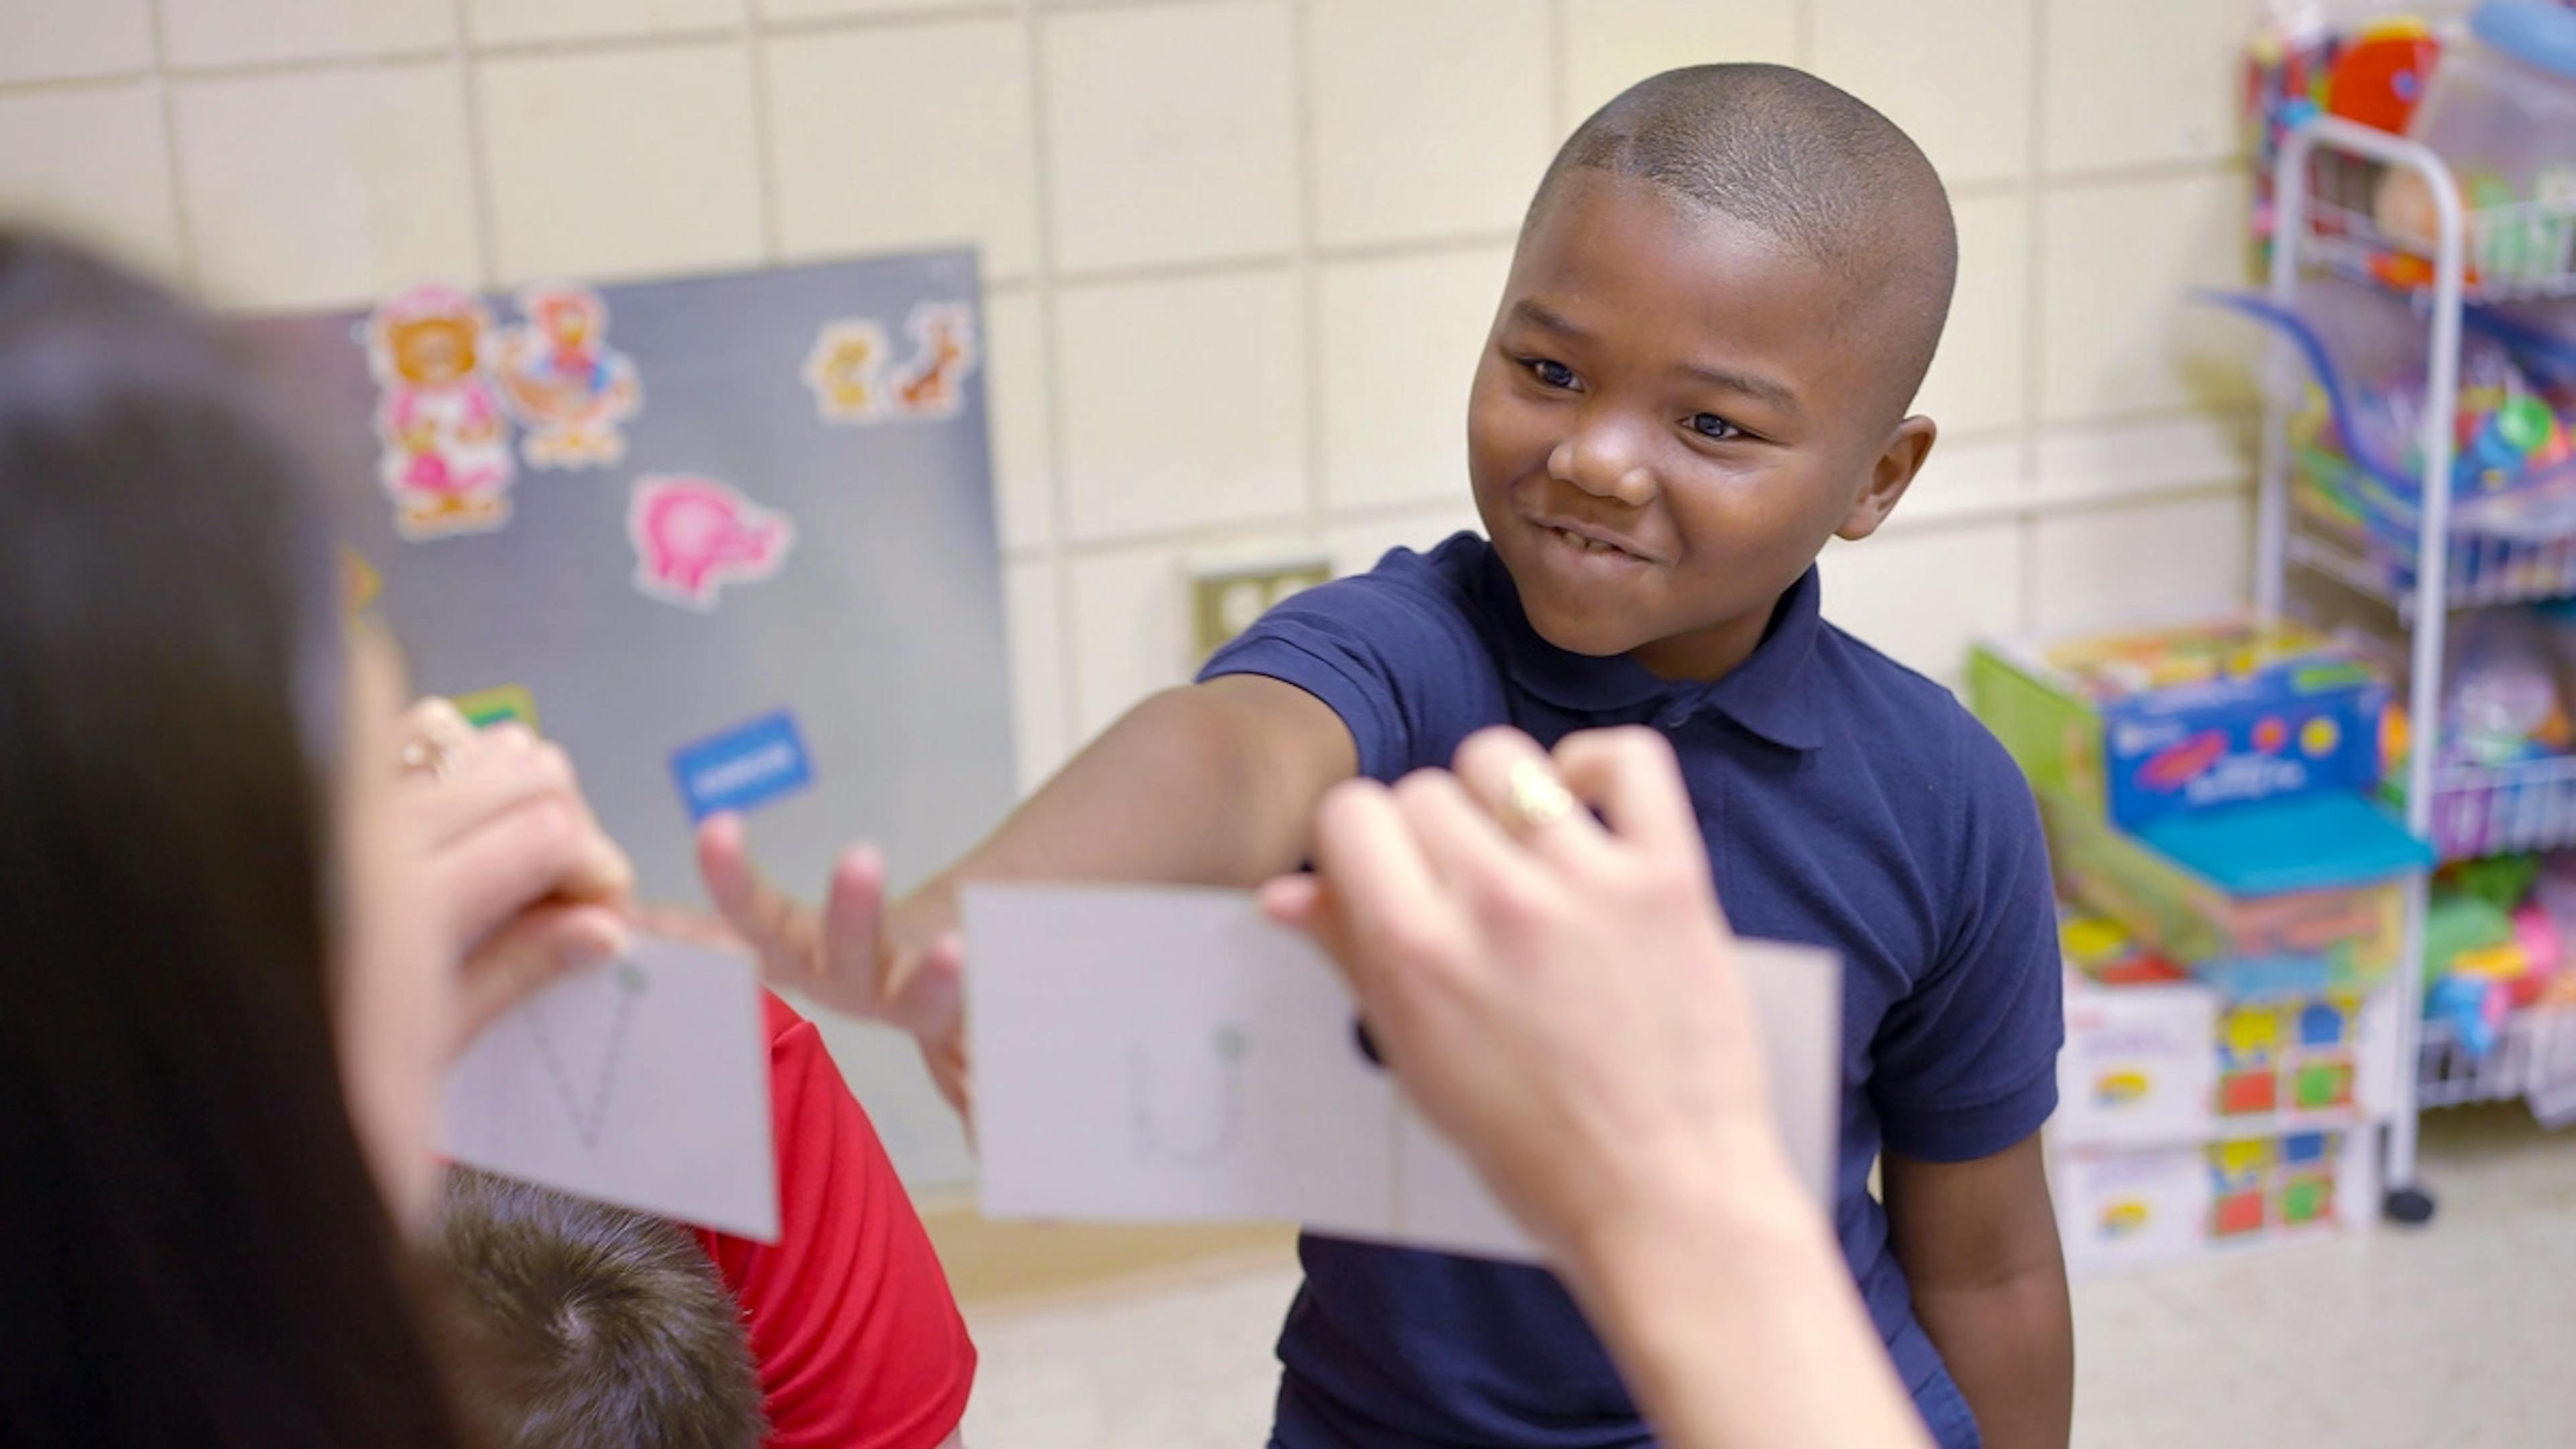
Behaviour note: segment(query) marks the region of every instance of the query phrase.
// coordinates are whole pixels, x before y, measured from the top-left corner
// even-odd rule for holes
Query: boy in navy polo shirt
[[[1571,137],[1537,192],[1475,381],[1468,423],[1473,490],[1486,529],[1293,598],[1215,656],[1196,685],[1149,699],[1072,762],[984,846],[897,908],[873,949],[864,932],[873,866],[847,862],[835,884],[835,932],[756,885],[729,824],[703,846],[718,901],[773,955],[842,985],[841,1000],[914,1028],[953,1101],[964,1098],[955,988],[953,885],[968,877],[1133,879],[1249,885],[1298,865],[1313,805],[1339,779],[1443,766],[1472,731],[1510,723],[1548,744],[1576,729],[1645,723],[1678,748],[1729,918],[1741,934],[1827,945],[1846,963],[1838,1233],[1861,1291],[1938,1443],[2064,1446],[2070,1429],[2072,1346],[2064,1273],[2035,1133],[2055,1104],[2059,961],[2045,852],[2029,792],[2003,750],[1941,689],[1822,622],[1815,560],[1830,537],[1866,538],[1898,503],[1934,442],[1933,422],[1907,413],[1945,320],[1956,266],[1944,190],[1918,149],[1884,117],[1824,82],[1777,66],[1715,66],[1672,72],[1630,89]],[[1536,1269],[1308,1236],[1300,1251],[1308,1275],[1281,1340],[1277,1449],[1604,1449],[1650,1442],[1602,1349],[1557,1281]],[[1884,1207],[1867,1186],[1882,1151]]]

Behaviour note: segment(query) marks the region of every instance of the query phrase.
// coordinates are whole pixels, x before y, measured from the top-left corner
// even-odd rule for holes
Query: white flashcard
[[[1362,1052],[1353,1004],[1330,963],[1306,938],[1268,922],[1245,893],[1177,888],[994,884],[968,887],[963,896],[983,1211],[991,1217],[1165,1221],[1294,1220],[1319,1231],[1507,1259],[1537,1256],[1461,1155],[1414,1114],[1387,1073]],[[1840,977],[1830,952],[1747,940],[1739,957],[1765,1041],[1774,1110],[1792,1163],[1818,1202],[1831,1202],[1839,1103]]]
[[[596,1200],[767,1243],[778,1236],[777,1187],[769,1090],[769,1054],[758,978],[750,962],[736,955],[657,938],[639,938],[629,958],[564,980],[529,999],[487,1028],[449,1075],[444,1102],[444,1150],[459,1162]]]

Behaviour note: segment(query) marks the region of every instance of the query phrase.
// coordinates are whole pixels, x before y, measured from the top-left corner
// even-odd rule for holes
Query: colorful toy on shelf
[[[2103,986],[2128,986],[2187,981],[2190,975],[2137,939],[2132,932],[2105,917],[2061,910],[2060,942],[2068,961],[2089,979]]]
[[[2199,979],[2144,978],[2111,985],[2090,974],[2071,947],[2065,994],[2066,1040],[2059,1061],[2060,1109],[2050,1128],[2059,1147],[2125,1147],[2195,1141],[2267,1128],[2347,1126],[2380,1117],[2395,1058],[2395,1023],[2389,995],[2320,988],[2312,980],[2249,999]],[[2120,926],[2071,909],[2064,914],[2061,934],[2077,948],[2129,941]],[[2135,950],[2129,943],[2109,947],[2115,957]]]
[[[2528,611],[2498,610],[2465,614],[2454,626],[2453,664],[2445,683],[2442,759],[2493,767],[2564,753],[2572,743],[2569,713],[2561,695],[2559,662],[2539,621]]]
[[[2154,630],[2088,635],[2051,642],[1981,642],[1970,657],[1970,692],[1976,711],[2005,743],[2037,787],[2090,803],[2117,823],[2134,827],[2183,810],[2327,790],[2368,789],[2379,777],[2378,733],[2388,690],[2371,668],[2324,637],[2293,624],[2260,629],[2238,620]]]
[[[2060,793],[2042,789],[2039,798],[2061,891],[2067,899],[2115,920],[2195,977],[2243,998],[2365,990],[2392,973],[2403,949],[2403,878],[2430,864],[2429,852],[2383,811],[2350,794],[2322,794],[2164,817],[2131,835]]]
[[[2421,491],[2426,359],[2424,327],[2404,302],[2337,278],[2317,278],[2304,283],[2293,306],[2254,293],[2200,292],[2198,299],[2242,314],[2287,338],[2309,370],[2308,385],[2293,406],[2292,443],[2307,474],[2355,491],[2354,511],[2374,532],[2392,540],[2413,540]],[[2453,495],[2456,526],[2512,531],[2517,505],[2501,501],[2555,484],[2576,488],[2576,439],[2526,375],[2510,348],[2487,331],[2472,329],[2462,340],[2454,414]],[[2544,529],[2563,527],[2566,488],[2560,489]]]
[[[2368,1198],[2375,1160],[2368,1135],[2327,1129],[2294,1131],[2284,1135],[2140,1149],[2088,1149],[2063,1153],[2050,1164],[2062,1238],[2071,1267],[2079,1272],[2144,1264],[2335,1229],[2349,1216],[2343,1205]]]
[[[2364,30],[2335,58],[2328,78],[2325,108],[2330,114],[2393,134],[2405,134],[2441,53],[2441,45],[2422,22],[2406,19],[2383,22]]]
[[[2576,263],[2576,165],[2571,165],[2566,138],[2576,135],[2576,10],[2545,0],[2485,0],[2470,17],[2471,42],[2445,52],[2407,133],[2443,157],[2456,176],[2464,206],[2471,211],[2467,238],[2473,261],[2492,279],[2541,281],[2566,274]],[[2380,199],[2381,220],[2419,221],[2420,201],[2389,197],[2392,179]],[[2429,238],[2429,228],[2388,229],[2418,245]]]

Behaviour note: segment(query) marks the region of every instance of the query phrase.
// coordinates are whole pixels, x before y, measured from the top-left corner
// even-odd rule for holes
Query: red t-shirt
[[[771,1045],[772,1096],[779,1181],[780,1241],[768,1246],[700,1229],[697,1233],[743,1310],[766,1398],[772,1449],[937,1449],[961,1424],[977,1358],[929,1238],[867,1118],[830,1058],[816,1028],[775,996],[764,992]]]

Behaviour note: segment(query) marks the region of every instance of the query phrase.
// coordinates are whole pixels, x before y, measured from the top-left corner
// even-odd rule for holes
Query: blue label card
[[[671,758],[674,780],[694,823],[720,812],[746,810],[810,785],[814,778],[807,750],[791,715],[782,710],[679,749]]]

